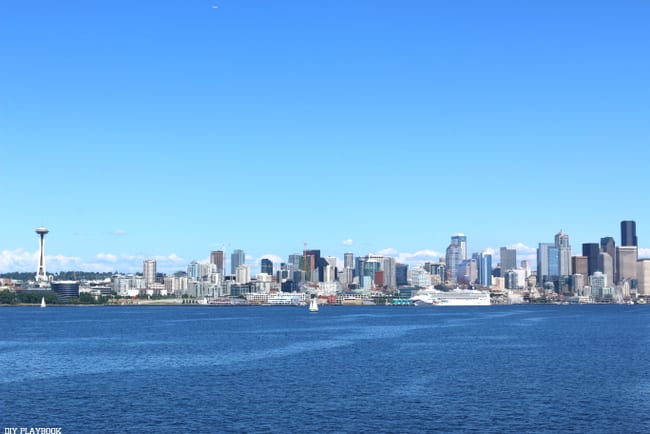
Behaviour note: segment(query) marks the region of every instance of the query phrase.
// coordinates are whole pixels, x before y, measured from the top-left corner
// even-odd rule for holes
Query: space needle
[[[39,262],[35,278],[37,286],[45,287],[49,285],[49,280],[46,274],[45,265],[44,242],[44,237],[50,231],[46,228],[42,226],[36,229],[35,231],[40,237],[40,243]]]

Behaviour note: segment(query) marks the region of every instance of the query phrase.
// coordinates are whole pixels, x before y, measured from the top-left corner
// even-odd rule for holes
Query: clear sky
[[[647,170],[650,134],[650,1],[464,1],[145,0],[77,1],[7,0],[0,2],[0,186],[2,190],[2,217],[0,227],[0,271],[35,271],[38,242],[34,229],[42,224],[51,230],[46,239],[47,270],[141,271],[143,258],[156,257],[160,272],[183,271],[191,260],[207,260],[210,250],[241,248],[255,268],[264,254],[278,261],[307,247],[341,258],[346,250],[358,255],[383,252],[413,263],[443,255],[453,233],[467,234],[469,252],[519,245],[519,259],[532,258],[538,242],[551,242],[560,228],[569,234],[575,254],[582,244],[612,235],[620,243],[620,220],[635,219],[641,247],[650,246]]]

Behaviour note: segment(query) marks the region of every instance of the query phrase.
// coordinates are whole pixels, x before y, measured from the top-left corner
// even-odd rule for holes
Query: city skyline
[[[207,261],[211,252],[225,248],[227,271],[233,249],[242,249],[256,270],[262,257],[284,260],[306,247],[343,260],[344,252],[384,254],[410,264],[444,257],[451,234],[467,233],[467,253],[517,246],[517,259],[533,259],[539,242],[551,243],[560,229],[571,237],[572,254],[580,253],[581,245],[612,236],[621,245],[619,221],[637,221],[640,257],[647,256],[644,149],[648,146],[650,110],[650,59],[643,55],[650,40],[649,2],[549,2],[528,4],[514,1],[437,3],[417,0],[404,5],[386,1],[335,3],[324,6],[295,1],[223,1],[216,10],[210,3],[161,1],[89,3],[23,2],[12,0],[2,3],[0,17],[1,64],[4,81],[0,111],[0,181],[3,187],[3,224],[0,233],[0,272],[36,270],[38,250],[33,228],[49,227],[46,256],[47,272],[75,269],[130,272],[141,270],[143,259],[155,258],[159,272],[183,270],[192,260]]]
[[[548,254],[544,252],[540,258],[538,251],[541,248],[552,248],[564,245],[570,250],[558,250],[557,266],[559,275],[565,275],[562,270],[576,267],[571,265],[576,257],[590,258],[588,272],[583,274],[590,275],[598,269],[602,271],[603,267],[597,257],[601,250],[600,244],[592,242],[580,243],[572,247],[569,234],[561,229],[554,235],[555,242],[540,241],[535,248],[519,244],[485,248],[475,250],[468,247],[468,235],[461,233],[451,234],[446,254],[431,250],[423,250],[414,254],[401,253],[389,248],[378,252],[356,252],[346,248],[344,253],[338,256],[323,252],[323,256],[336,258],[338,267],[342,269],[346,261],[346,256],[358,257],[366,255],[377,255],[396,259],[397,263],[413,266],[422,265],[426,262],[446,262],[451,275],[456,275],[456,265],[471,256],[489,254],[491,258],[490,263],[493,269],[500,264],[502,255],[507,254],[507,263],[511,268],[513,252],[516,259],[515,264],[518,268],[523,261],[527,261],[533,270],[538,271],[540,266],[539,260]],[[154,265],[161,272],[168,274],[185,270],[193,262],[205,264],[211,263],[230,271],[233,276],[238,265],[247,265],[253,274],[261,272],[262,262],[270,260],[274,268],[278,269],[281,263],[291,263],[291,256],[301,257],[305,254],[315,252],[320,256],[320,249],[314,251],[310,250],[296,251],[282,255],[268,254],[257,257],[247,255],[245,249],[235,249],[230,252],[222,250],[213,250],[202,258],[192,258],[186,262],[178,256],[170,267],[165,261],[169,258],[153,257],[129,257],[128,267],[120,269],[112,259],[108,262],[114,266],[87,267],[74,268],[74,263],[69,257],[61,261],[61,256],[48,254],[42,249],[43,235],[51,231],[41,226],[37,230],[39,249],[32,254],[25,252],[20,262],[13,260],[12,265],[16,268],[4,270],[0,268],[0,273],[32,271],[28,263],[36,258],[36,274],[41,273],[41,263],[43,254],[49,264],[52,260],[55,265],[54,273],[61,271],[81,271],[118,272],[125,273],[142,272],[143,263],[162,263],[162,267]],[[638,239],[635,221],[627,220],[620,222],[620,237],[600,237],[603,251],[607,252],[607,245],[614,247],[618,238],[622,244],[632,232],[635,244]],[[638,259],[650,258],[650,249],[634,246]],[[450,259],[448,250],[453,247],[460,248],[457,259]],[[63,263],[73,268],[55,268]],[[548,269],[549,264],[543,264],[542,269]],[[622,245],[616,248],[629,248],[630,246]],[[595,249],[595,253],[590,253],[591,248]],[[633,229],[627,228],[631,224]]]

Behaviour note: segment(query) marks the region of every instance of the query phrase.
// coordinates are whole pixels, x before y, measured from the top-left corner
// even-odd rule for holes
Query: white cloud
[[[38,263],[38,252],[29,252],[23,249],[18,249],[16,250],[4,250],[0,252],[0,272],[11,272],[15,271],[17,272],[34,271],[35,273]]]
[[[650,248],[639,248],[638,251],[638,258],[642,259],[649,258],[650,258]]]
[[[96,255],[96,259],[97,259],[113,263],[117,262],[118,258],[116,255],[105,253],[99,253]]]
[[[112,232],[113,235],[120,236],[126,235],[128,233],[124,230],[118,229]]]
[[[347,240],[343,240],[341,244],[347,246],[351,246],[353,244],[353,240],[351,239],[345,239]]]
[[[378,255],[389,256],[393,256],[398,254],[397,250],[393,248],[386,248],[377,252]]]
[[[377,252],[378,255],[394,257],[398,263],[413,265],[423,264],[424,262],[431,261],[438,261],[444,255],[432,250],[421,250],[414,252],[399,252],[393,248],[386,248]]]

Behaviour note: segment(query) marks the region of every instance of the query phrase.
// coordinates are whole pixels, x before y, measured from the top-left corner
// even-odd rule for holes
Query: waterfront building
[[[236,274],[236,271],[239,266],[245,264],[245,254],[243,250],[239,249],[234,249],[231,255],[231,274]]]
[[[621,225],[621,246],[634,246],[638,247],[638,242],[636,232],[636,222],[631,220],[621,221],[620,227]]]
[[[638,248],[635,246],[620,246],[616,248],[616,263],[618,268],[617,273],[620,283],[624,281],[635,281],[637,278],[637,269],[636,271],[638,256]]]
[[[575,295],[582,296],[584,296],[585,279],[585,275],[581,274],[573,274],[571,277],[571,287]]]
[[[431,276],[422,266],[417,266],[408,270],[408,279],[411,285],[417,288],[428,288],[431,284]]]
[[[503,275],[505,289],[509,289],[522,290],[526,288],[526,270],[521,268],[516,269],[507,270],[504,276]]]
[[[69,301],[73,298],[79,298],[79,286],[80,286],[78,281],[52,281],[51,284],[51,290],[55,292],[61,300],[65,301]]]
[[[592,298],[597,299],[602,299],[607,293],[604,288],[608,288],[606,284],[607,278],[602,272],[596,270],[589,278]]]
[[[598,269],[598,260],[600,252],[600,245],[597,243],[582,243],[582,256],[587,257],[587,261],[588,269],[587,275],[590,276],[594,274]]]
[[[261,273],[264,273],[270,276],[273,276],[273,263],[270,259],[266,258],[262,258],[261,260],[261,264],[260,269]]]
[[[503,276],[506,272],[510,270],[514,270],[517,268],[516,249],[513,249],[505,247],[500,247],[500,263],[501,275]]]
[[[143,275],[145,282],[146,286],[148,287],[156,282],[156,259],[147,259],[143,261]]]

